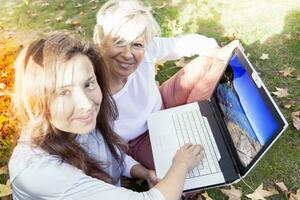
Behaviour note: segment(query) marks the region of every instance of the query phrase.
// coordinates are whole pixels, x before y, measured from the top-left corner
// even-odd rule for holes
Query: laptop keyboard
[[[199,176],[207,175],[220,172],[221,171],[218,162],[218,158],[221,158],[215,141],[210,127],[208,121],[206,117],[202,117],[200,110],[190,110],[192,111],[187,111],[173,115],[173,121],[175,128],[178,140],[180,146],[182,146],[186,143],[201,144],[204,149],[204,157],[196,167],[188,173],[186,178],[191,178]]]

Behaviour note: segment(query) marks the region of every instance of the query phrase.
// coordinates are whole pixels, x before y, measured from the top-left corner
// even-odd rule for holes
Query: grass
[[[291,112],[300,111],[300,96],[299,81],[295,78],[300,75],[300,44],[296,37],[296,32],[300,32],[300,0],[271,0],[267,1],[255,0],[251,1],[223,0],[171,0],[163,2],[158,0],[146,0],[154,9],[154,14],[162,28],[162,36],[171,36],[181,33],[197,32],[215,38],[221,44],[225,44],[234,39],[240,40],[249,56],[250,61],[259,72],[267,87],[272,92],[278,87],[282,88],[287,87],[290,95],[283,98],[274,98],[279,105],[283,105],[290,100],[297,102],[289,109],[280,107],[289,123],[289,127],[258,164],[244,180],[248,185],[254,189],[263,182],[265,186],[273,186],[275,181],[283,181],[290,190],[296,190],[300,188],[300,138],[299,134],[292,125]],[[47,1],[43,0],[31,1],[27,5],[22,1],[6,1],[0,4],[0,36],[7,37],[8,33],[13,32],[12,37],[26,38],[25,36],[33,37],[31,33],[43,33],[51,30],[66,29],[74,31],[86,37],[91,39],[96,12],[104,1],[84,1],[76,0],[63,2],[58,0]],[[170,61],[159,69],[157,77],[159,82],[163,82],[179,69]],[[296,69],[293,73],[294,77],[280,77],[278,71],[291,66]],[[218,189],[212,189],[207,191],[213,199],[227,199]],[[251,189],[241,181],[237,186],[241,187],[244,194],[251,193]],[[263,53],[268,54],[270,59],[264,61],[259,58]],[[285,199],[284,195],[279,195],[271,199]],[[69,19],[70,23],[65,23]]]

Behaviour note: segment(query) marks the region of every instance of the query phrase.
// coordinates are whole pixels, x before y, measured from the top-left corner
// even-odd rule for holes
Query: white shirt
[[[217,47],[219,47],[215,39],[210,38],[197,34],[191,34],[174,38],[161,38],[157,37],[150,41],[145,52],[145,55],[143,59],[135,72],[130,75],[124,87],[117,93],[113,95],[115,101],[118,109],[119,115],[118,119],[115,121],[114,126],[115,132],[118,134],[127,142],[139,136],[147,130],[147,119],[150,114],[161,109],[162,105],[162,100],[155,78],[155,64],[159,62],[179,59],[180,57],[187,56],[189,57],[194,55],[211,56],[213,50]]]
[[[58,156],[50,155],[46,152],[40,149],[32,147],[25,143],[20,142],[15,148],[12,156],[9,162],[10,179],[12,184],[13,194],[13,200],[20,200],[88,200],[111,199],[128,199],[163,200],[164,198],[160,191],[154,188],[153,188],[146,192],[138,193],[124,188],[109,184],[98,179],[88,176],[80,170],[64,162],[62,162]],[[109,174],[118,182],[117,185],[120,185],[120,174],[125,172],[128,176],[128,173],[121,169],[117,168],[116,163],[101,134],[98,134],[94,131],[86,135],[80,135],[76,137],[77,142],[95,159],[112,163],[113,164],[104,170]],[[124,159],[131,159],[129,156]]]

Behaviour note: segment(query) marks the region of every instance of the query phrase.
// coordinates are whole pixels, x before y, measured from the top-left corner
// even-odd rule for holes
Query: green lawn
[[[147,0],[154,9],[154,14],[162,28],[163,36],[173,36],[177,34],[196,32],[215,38],[222,46],[233,39],[239,39],[247,52],[250,60],[261,76],[269,90],[273,93],[277,88],[288,88],[289,93],[287,97],[280,98],[274,97],[275,101],[279,104],[282,111],[289,123],[289,127],[248,176],[241,182],[235,186],[242,187],[244,195],[252,192],[251,188],[255,189],[263,182],[265,187],[274,185],[275,181],[283,181],[289,189],[294,191],[300,188],[300,133],[292,125],[291,112],[300,111],[300,41],[297,41],[296,33],[300,31],[300,0],[294,0],[177,0],[163,1],[155,0]],[[90,0],[92,1],[77,0],[61,1],[57,0],[47,1],[43,0],[31,1],[27,4],[23,1],[2,1],[0,5],[0,36],[6,38],[20,42],[26,39],[54,29],[65,29],[72,30],[86,37],[91,39],[95,18],[95,14],[104,1]],[[171,62],[159,67],[157,78],[161,83],[178,70]],[[210,196],[215,199],[227,199],[218,189],[207,190]],[[278,72],[289,67],[295,68],[292,76],[284,77]],[[296,101],[290,108],[282,107],[290,100]],[[271,199],[286,199],[285,195],[277,195]],[[263,60],[259,58],[263,54],[268,54],[269,59]],[[132,183],[133,188],[138,184]]]

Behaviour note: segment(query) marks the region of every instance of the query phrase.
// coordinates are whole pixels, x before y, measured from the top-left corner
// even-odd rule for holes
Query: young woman
[[[149,178],[148,170],[136,163],[131,166],[132,159],[124,153],[126,148],[110,126],[117,115],[114,103],[111,98],[107,83],[107,73],[97,49],[92,45],[73,38],[66,34],[56,33],[33,42],[22,50],[17,59],[16,66],[14,106],[22,126],[20,138],[9,163],[10,178],[13,191],[13,200],[19,200],[30,199],[34,200],[41,199],[45,200],[52,199],[83,199],[88,200],[111,199],[178,199],[181,194],[186,173],[198,163],[201,157],[201,147],[197,145],[185,144],[174,156],[173,163],[168,173],[161,181],[148,191],[139,193],[120,187],[120,175],[131,176],[142,178]]]
[[[168,108],[194,101],[209,98],[217,80],[223,70],[224,63],[238,43],[236,41],[221,49],[214,39],[197,34],[193,34],[172,38],[154,37],[159,34],[160,30],[159,26],[151,13],[151,9],[147,7],[137,0],[108,0],[97,13],[97,23],[94,29],[94,42],[101,47],[101,51],[110,73],[110,87],[119,112],[119,116],[114,125],[115,130],[125,141],[129,143],[131,154],[134,158],[149,169],[154,169],[152,153],[148,134],[146,120],[150,114],[161,109]],[[200,55],[162,85],[158,88],[155,78],[155,64],[161,62],[178,59],[184,56],[191,56],[193,55]]]

